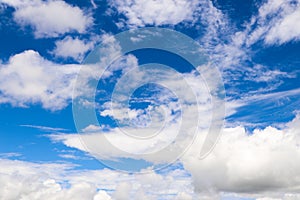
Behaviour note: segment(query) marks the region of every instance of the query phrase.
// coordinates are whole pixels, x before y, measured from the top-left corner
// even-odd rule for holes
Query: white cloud
[[[199,1],[177,0],[164,0],[160,1],[152,0],[128,0],[124,1],[120,0],[110,1],[112,6],[116,8],[120,14],[124,14],[128,18],[127,25],[130,26],[137,26],[142,27],[146,25],[167,25],[165,24],[175,25],[185,20],[192,21],[195,10],[196,11]]]
[[[201,198],[207,195],[207,199],[218,198],[224,194],[234,194],[241,197],[246,197],[292,199],[300,193],[300,139],[299,135],[300,131],[300,115],[297,115],[294,120],[284,125],[282,129],[275,128],[270,126],[263,129],[257,129],[250,133],[246,132],[244,127],[240,126],[229,128],[224,128],[221,136],[212,152],[205,158],[199,160],[200,148],[203,143],[205,135],[199,132],[199,137],[193,144],[190,150],[180,158],[186,170],[191,173],[195,190]],[[64,137],[63,142],[67,145],[87,151],[79,146],[80,140],[76,146],[75,137]],[[102,153],[106,151],[108,156],[116,155],[112,150],[100,144],[99,135],[96,143],[102,147]],[[161,155],[161,158],[157,158],[142,157],[153,162],[162,161],[168,157]],[[119,137],[120,141],[136,149],[138,146],[128,144],[125,140]],[[182,196],[189,198],[191,193],[178,194],[178,198]],[[145,174],[140,181],[146,185],[147,176]],[[160,176],[156,177],[154,182],[159,182]],[[117,155],[122,157],[121,153]]]
[[[274,196],[280,197],[287,193],[300,193],[300,150],[299,146],[300,142],[299,132],[300,116],[298,115],[294,120],[286,124],[282,131],[273,127],[268,127],[262,130],[257,129],[251,134],[247,133],[243,127],[225,128],[220,139],[211,153],[205,159],[198,159],[197,156],[199,150],[197,147],[201,143],[201,139],[195,143],[194,149],[192,148],[182,159],[185,169],[191,173],[196,191],[201,193],[209,191],[215,193],[224,192],[246,194],[254,196],[269,197]]]
[[[298,26],[290,25],[294,23],[294,19],[298,16],[300,5],[298,1],[269,0],[261,4],[257,15],[252,16],[250,22],[244,21],[245,30],[236,31],[237,29],[228,19],[228,17],[212,5],[208,4],[203,10],[205,11],[201,16],[202,21],[207,20],[208,27],[205,32],[204,37],[200,37],[200,42],[208,52],[212,61],[223,71],[224,82],[229,86],[226,91],[228,95],[237,98],[241,98],[245,95],[252,93],[260,94],[272,91],[276,89],[284,83],[284,79],[295,78],[298,72],[286,72],[278,69],[272,70],[265,66],[252,60],[252,56],[257,53],[251,50],[252,46],[258,42],[261,41],[268,45],[280,45],[287,42],[298,40]],[[246,88],[248,93],[241,93],[240,87]],[[254,83],[245,85],[245,81]],[[263,83],[261,86],[256,83]]]
[[[64,40],[59,40],[55,42],[56,47],[55,48],[52,52],[55,56],[59,57],[68,58],[72,58],[80,62],[84,57],[86,52],[94,48],[95,42],[96,41],[87,41],[81,40],[77,37],[73,38],[69,36],[68,36],[63,39]]]
[[[260,8],[257,16],[253,16],[251,21],[248,25],[248,30],[246,31],[249,36],[246,41],[246,44],[249,46],[262,39],[268,45],[276,44],[280,45],[292,41],[298,41],[300,38],[300,28],[296,25],[300,18],[300,1],[298,0],[294,1],[290,0],[286,1],[280,0],[269,0],[263,4]],[[253,28],[255,24],[257,27]]]
[[[114,199],[122,200],[126,200],[130,199],[130,192],[132,187],[130,183],[126,182],[124,182],[120,184],[116,187],[116,190],[113,197],[114,197]]]
[[[35,1],[4,0],[3,0],[0,2],[6,4],[15,8],[14,15],[14,20],[19,24],[23,26],[29,25],[33,28],[35,37],[39,38],[46,37],[56,37],[65,33],[72,32],[85,33],[87,29],[92,23],[92,18],[78,7],[74,6],[68,4],[64,1],[59,0],[55,1],[50,0],[48,1],[43,1],[39,0]]]
[[[21,155],[23,154],[13,152],[10,152],[6,153],[0,153],[0,158],[6,158],[4,159],[15,158],[23,156]]]
[[[254,88],[251,83],[247,85],[247,93],[260,93],[269,92],[276,89],[283,84],[283,79],[292,78],[296,77],[294,72],[290,73],[279,70],[271,70],[266,66],[252,61],[253,54],[258,52],[252,52],[251,46],[259,41],[263,41],[266,45],[280,45],[287,42],[299,40],[299,26],[295,26],[295,20],[299,14],[299,1],[269,0],[261,4],[257,15],[252,16],[249,22],[245,21],[244,24],[245,29],[237,31],[237,28],[228,20],[228,16],[221,11],[214,7],[212,3],[200,4],[206,6],[200,6],[201,11],[199,20],[207,26],[204,32],[204,36],[200,38],[200,42],[207,51],[211,59],[223,72],[224,82],[228,84],[227,94],[239,98],[246,94],[241,93],[240,89],[245,80],[253,82]],[[257,89],[257,83],[264,83],[263,87]]]
[[[83,129],[85,133],[81,135],[75,134],[62,134],[49,136],[56,141],[62,141],[66,146],[77,148],[92,154],[101,159],[114,159],[119,157],[123,157],[136,159],[142,158],[155,163],[164,163],[173,161],[188,147],[187,143],[191,143],[197,128],[201,130],[201,134],[206,134],[209,128],[214,113],[216,121],[223,119],[222,110],[218,103],[223,104],[219,102],[215,102],[217,106],[213,109],[212,101],[221,101],[221,100],[211,96],[220,85],[216,80],[217,74],[207,66],[199,67],[202,75],[210,78],[204,81],[199,74],[193,72],[179,75],[179,74],[164,68],[157,68],[148,66],[130,71],[125,75],[121,77],[114,90],[114,98],[111,100],[115,103],[108,102],[103,104],[100,114],[104,116],[109,116],[121,123],[122,125],[116,128],[108,128],[104,131],[98,126],[87,124]],[[152,101],[155,103],[144,109],[130,109],[126,103],[133,91],[146,83],[156,83],[167,88],[170,92],[160,90],[158,94],[154,95],[152,99],[146,99],[147,101]],[[168,149],[157,153],[161,150],[168,145]],[[207,85],[210,85],[211,91],[208,91]],[[179,100],[173,101],[174,96]],[[139,99],[144,102],[144,98]],[[138,138],[148,138],[146,139],[136,139]]]
[[[95,186],[89,183],[85,182],[78,182],[70,183],[70,187],[64,186],[62,177],[66,170],[70,169],[71,166],[66,165],[62,164],[38,164],[27,162],[7,160],[0,160],[0,167],[1,165],[0,174],[0,198],[9,200],[18,199],[27,200],[48,199],[52,200],[59,199],[92,199],[96,195],[101,195],[101,193],[97,194]],[[104,195],[102,191],[102,197]]]
[[[67,129],[61,128],[50,127],[44,126],[34,125],[30,125],[24,124],[26,125],[20,125],[21,127],[25,127],[38,129],[42,131],[49,132],[62,132],[67,131]]]
[[[77,97],[77,95],[88,96],[94,92],[93,88],[88,88],[87,83],[91,80],[97,80],[109,64],[111,64],[113,58],[120,55],[120,48],[112,38],[106,39],[107,35],[103,35],[103,48],[98,49],[100,50],[102,56],[99,62],[100,67],[97,65],[61,64],[57,64],[43,58],[38,52],[31,50],[27,50],[21,53],[11,56],[7,62],[0,62],[0,103],[9,103],[14,106],[25,107],[34,104],[40,104],[43,108],[51,110],[59,110],[65,108],[70,102],[73,97]],[[125,62],[134,62],[136,61],[129,56]],[[79,80],[76,78],[80,71],[81,76]],[[75,93],[73,91],[75,83],[77,89]],[[125,61],[115,64],[117,65],[123,62]]]
[[[157,199],[173,199],[174,193],[180,193],[188,195],[193,195],[190,177],[189,178],[183,170],[168,171],[163,175],[152,172],[137,174],[131,174],[123,173],[107,169],[93,170],[74,170],[72,165],[62,164],[50,164],[48,163],[40,164],[29,162],[17,161],[0,159],[0,199],[15,200],[13,199],[32,200],[46,199],[53,200],[62,199],[71,200],[88,199],[99,200],[122,199],[128,200],[141,198],[154,200]]]
[[[28,50],[16,55],[12,56],[7,63],[0,64],[0,103],[10,103],[16,106],[26,106],[30,104],[41,104],[44,109],[54,110],[61,109],[68,105],[68,101],[71,99],[74,80],[80,66],[72,65],[58,65],[44,59],[36,52],[32,50]]]
[[[265,39],[266,43],[270,44],[275,43],[282,44],[291,41],[295,40],[296,41],[300,40],[300,27],[296,25],[300,20],[300,5],[296,10],[289,14],[288,14],[271,28],[267,35]]]
[[[261,65],[258,64],[250,68],[247,68],[243,71],[244,75],[244,80],[249,80],[255,82],[277,82],[275,81],[281,78],[295,78],[297,74],[293,73],[289,73],[278,70],[272,70],[268,69],[268,67]]]

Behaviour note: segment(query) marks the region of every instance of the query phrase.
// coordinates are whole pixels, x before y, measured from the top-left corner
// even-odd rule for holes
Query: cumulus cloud
[[[42,57],[38,52],[31,50],[27,50],[21,53],[11,56],[7,62],[0,62],[0,103],[9,103],[14,106],[25,107],[34,104],[40,104],[43,108],[51,110],[59,110],[64,108],[69,104],[72,97],[77,97],[77,95],[86,96],[92,96],[94,89],[87,86],[89,81],[98,79],[104,71],[106,67],[110,65],[115,58],[120,56],[120,48],[112,38],[106,39],[107,35],[102,36],[103,43],[101,48],[98,48],[102,55],[101,60],[97,63],[101,66],[89,64],[82,65],[78,64],[57,64]],[[116,68],[131,63],[136,63],[134,56],[126,56],[123,60],[112,65],[112,68]],[[79,80],[76,78],[80,71],[81,76]],[[77,90],[73,92],[75,85]],[[110,72],[106,71],[108,77]],[[88,102],[89,104],[94,102]]]
[[[13,16],[15,21],[22,26],[29,26],[33,28],[34,34],[36,38],[49,37],[56,37],[61,35],[65,33],[72,32],[84,33],[91,24],[93,20],[90,16],[78,7],[70,5],[64,1],[51,1],[53,0],[45,1],[40,1],[42,0],[34,1],[5,0],[3,0],[0,2],[6,4],[15,8]]]
[[[190,177],[182,170],[168,171],[164,174],[158,174],[154,172],[137,174],[127,174],[107,169],[91,170],[74,170],[72,165],[64,164],[51,164],[47,163],[41,164],[14,160],[0,159],[0,198],[9,200],[18,199],[28,199],[32,200],[47,199],[53,200],[60,199],[72,200],[81,199],[106,200],[115,199],[122,199],[126,200],[143,198],[144,199],[173,199],[177,192],[185,196],[193,194]]]
[[[182,159],[185,169],[191,173],[196,191],[200,193],[209,191],[215,193],[224,192],[253,195],[258,196],[272,197],[272,195],[283,198],[285,193],[300,193],[300,153],[299,142],[300,144],[299,131],[300,117],[298,114],[294,120],[286,124],[283,129],[279,129],[272,127],[267,127],[264,129],[257,129],[250,133],[246,132],[244,127],[225,128],[220,139],[212,152],[205,159],[197,159],[197,144],[201,143],[201,139],[195,143],[194,149],[187,153]]]
[[[110,1],[112,6],[116,8],[118,12],[125,15],[128,20],[127,25],[132,26],[137,26],[142,27],[146,25],[167,25],[165,24],[175,25],[185,20],[192,21],[195,10],[196,11],[199,1],[175,0],[165,0],[161,1],[149,0],[127,0],[125,1],[119,0],[115,1]]]
[[[81,62],[84,57],[86,52],[94,48],[95,42],[96,41],[89,41],[81,40],[77,37],[73,38],[73,37],[68,36],[63,39],[55,42],[56,47],[55,48],[52,52],[55,56],[59,57],[68,58],[72,58],[75,60]]]
[[[7,63],[0,63],[0,96],[1,98],[0,103],[10,103],[16,106],[26,106],[30,104],[41,104],[44,109],[54,110],[61,109],[68,105],[68,102],[72,96],[73,82],[80,66],[72,65],[58,65],[46,60],[33,50],[29,50],[12,56]]]
[[[57,164],[38,164],[27,162],[7,160],[0,160],[1,169],[0,172],[0,198],[3,199],[73,199],[93,199],[94,196],[98,198],[103,197],[107,197],[107,194],[103,191],[97,193],[95,186],[89,183],[85,182],[77,182],[71,183],[69,187],[64,186],[63,180],[61,178],[64,172],[72,167],[71,165]]]
[[[76,134],[62,134],[49,136],[54,140],[63,142],[67,146],[76,148],[90,153],[100,159],[113,159],[123,157],[137,159],[144,159],[156,163],[165,163],[174,161],[189,145],[192,141],[197,128],[201,130],[201,134],[205,135],[210,127],[214,115],[215,122],[222,121],[224,113],[224,107],[222,111],[222,100],[217,97],[212,97],[216,89],[220,86],[216,79],[217,74],[207,66],[202,66],[200,71],[210,77],[204,81],[196,72],[180,74],[155,65],[130,70],[122,77],[121,77],[114,90],[114,98],[101,105],[100,115],[104,116],[108,116],[120,123],[120,127],[98,127],[94,125],[88,124],[83,128],[84,134],[80,135]],[[151,103],[145,109],[137,108],[129,108],[126,102],[130,99],[130,96],[135,89],[146,83],[155,83],[165,87],[165,89],[160,90],[149,98],[135,99],[144,102]],[[209,94],[207,84],[212,89]],[[212,105],[213,101],[218,106]],[[79,111],[78,116],[82,116]]]
[[[196,194],[200,197],[215,198],[219,198],[224,194],[235,194],[240,197],[271,198],[290,199],[295,198],[300,192],[300,147],[299,149],[300,139],[299,134],[300,116],[299,114],[290,122],[286,123],[284,127],[280,129],[270,126],[263,129],[256,129],[250,133],[246,131],[244,127],[240,126],[224,128],[221,136],[212,152],[203,159],[199,159],[200,154],[199,149],[202,145],[204,140],[204,134],[199,133],[199,136],[190,148],[180,159],[184,167],[191,175]],[[80,142],[79,138],[76,146],[75,136],[67,137],[63,141],[65,145],[74,147],[86,151],[88,151],[79,146]],[[189,198],[190,193],[178,194],[178,198],[182,196]],[[128,185],[120,187],[124,189],[131,187]],[[156,158],[156,161],[160,159],[166,159],[164,155],[163,158]],[[141,181],[148,180],[144,176]],[[99,145],[106,151],[104,146]],[[111,154],[116,153],[111,150]],[[100,142],[98,136],[98,145]]]

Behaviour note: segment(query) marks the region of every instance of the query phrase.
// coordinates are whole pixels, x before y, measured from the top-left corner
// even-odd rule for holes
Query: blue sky
[[[125,0],[98,0],[84,1],[40,0],[34,1],[0,0],[0,199],[200,199],[298,199],[300,195],[300,151],[299,147],[300,119],[300,55],[300,0],[235,1],[201,0],[190,1],[184,0]],[[209,153],[199,160],[201,149]]]

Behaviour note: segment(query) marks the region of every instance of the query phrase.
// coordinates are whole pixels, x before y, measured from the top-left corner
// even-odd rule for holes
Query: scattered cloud
[[[66,36],[64,39],[56,41],[55,44],[56,46],[52,52],[56,57],[69,58],[71,58],[79,62],[81,62],[88,51],[94,48],[96,41],[90,41],[82,40],[77,37]]]
[[[296,78],[298,71],[286,72],[285,69],[269,69],[272,67],[276,68],[276,66],[266,66],[253,60],[253,56],[258,54],[270,45],[281,45],[285,43],[299,40],[298,26],[294,26],[294,20],[298,17],[299,9],[299,1],[281,1],[269,0],[261,4],[258,9],[258,13],[251,18],[249,22],[245,21],[241,29],[237,28],[224,13],[213,6],[206,6],[206,11],[200,16],[201,21],[207,21],[207,27],[204,36],[198,39],[210,56],[211,61],[222,71],[223,79],[226,86],[226,94],[235,98],[240,98],[248,94],[252,93],[260,94],[273,91],[283,85],[285,79]],[[255,51],[251,49],[261,41],[262,48]]]
[[[197,139],[190,148],[180,159],[184,167],[191,175],[196,194],[200,196],[207,196],[209,200],[212,196],[220,198],[224,194],[235,194],[241,197],[252,197],[259,198],[263,197],[288,199],[289,195],[293,197],[300,192],[300,152],[299,145],[300,141],[299,134],[300,115],[297,115],[293,120],[287,123],[280,128],[275,128],[270,126],[263,129],[256,129],[250,133],[246,131],[244,127],[240,126],[229,128],[224,128],[216,146],[209,155],[202,159],[199,159],[199,148],[203,143],[205,135],[199,131]],[[75,135],[62,135],[58,136],[50,136],[55,140],[64,142],[65,145],[77,148],[84,151],[88,151],[83,146],[79,147],[80,139]],[[102,147],[102,152],[109,151],[108,156],[115,154],[111,149],[106,149],[106,146],[99,145],[101,140],[99,137],[91,140],[97,140],[97,144]],[[139,148],[134,145],[128,145],[134,148]],[[126,141],[118,137],[122,142]],[[129,185],[123,187],[128,189]],[[155,162],[154,159],[149,161]],[[156,161],[160,158],[156,157]],[[165,160],[165,157],[160,160]],[[187,196],[191,195],[188,192]]]
[[[5,0],[3,0],[0,2],[6,4],[15,8],[13,16],[15,21],[22,26],[29,26],[33,28],[34,34],[36,38],[51,37],[55,37],[71,32],[85,33],[87,29],[92,23],[93,19],[86,13],[78,7],[70,5],[64,1],[59,0],[55,1],[51,0],[47,1],[43,1],[39,0],[35,1]]]
[[[0,199],[29,199],[33,200],[44,199],[51,199],[49,200],[62,199],[70,200],[83,199],[106,200],[113,199],[138,199],[141,197],[152,200],[161,198],[168,199],[174,199],[177,193],[188,195],[193,195],[191,180],[187,173],[183,170],[179,169],[172,171],[167,171],[163,174],[159,174],[153,171],[149,173],[129,174],[119,172],[107,169],[91,170],[74,170],[72,165],[64,164],[53,164],[45,163],[41,164],[14,160],[0,159]]]
[[[28,50],[12,56],[7,63],[0,63],[0,96],[1,98],[0,103],[9,103],[15,106],[27,107],[30,104],[41,104],[44,109],[55,110],[61,109],[68,105],[68,103],[72,96],[73,83],[80,66],[75,65],[61,65],[53,63],[40,56],[40,54],[32,50]]]
[[[174,161],[189,145],[192,141],[197,128],[201,130],[201,134],[206,134],[211,125],[211,121],[213,116],[217,122],[222,121],[224,116],[224,109],[222,110],[221,104],[222,99],[213,94],[219,89],[220,85],[216,80],[216,72],[208,66],[203,66],[199,67],[202,75],[210,78],[204,81],[199,74],[194,72],[181,74],[159,66],[155,65],[140,68],[134,68],[120,78],[114,90],[113,98],[106,102],[100,105],[100,115],[110,117],[119,123],[119,127],[103,127],[87,124],[79,132],[84,131],[84,134],[62,134],[50,135],[52,140],[61,142],[70,147],[76,148],[94,155],[101,159],[129,158],[138,159],[144,159],[156,163],[166,163]],[[151,90],[151,98],[142,97],[140,100],[139,97],[133,100],[150,103],[145,109],[129,108],[127,103],[131,98],[132,91],[141,86],[148,83],[155,83],[165,88],[156,93]],[[214,73],[214,78],[210,75]],[[146,139],[138,139],[136,138],[148,138]],[[210,85],[209,90],[206,86]],[[77,116],[81,116],[79,112]]]
[[[199,148],[203,144],[206,127],[200,127],[199,136],[190,149],[180,160],[192,177],[187,176],[186,171],[179,169],[171,171],[164,175],[153,172],[140,175],[120,173],[106,169],[91,171],[77,171],[67,164],[40,164],[0,159],[0,199],[92,199],[96,200],[115,199],[155,199],[159,198],[169,199],[218,198],[225,193],[233,193],[237,196],[253,197],[261,200],[274,199],[298,199],[300,191],[300,161],[299,136],[300,118],[298,114],[294,120],[278,128],[270,126],[263,129],[256,129],[250,133],[241,126],[224,128],[215,149],[205,159],[199,159]],[[156,1],[117,0],[110,2],[112,7],[125,16],[124,26],[133,27],[172,25],[201,19],[207,32],[199,42],[212,54],[211,59],[219,64],[224,73],[225,81],[240,80],[258,83],[272,83],[274,87],[250,92],[245,95],[239,93],[241,99],[228,102],[229,108],[227,115],[234,113],[236,108],[247,104],[299,94],[299,89],[261,95],[261,93],[277,89],[281,78],[296,78],[295,74],[277,70],[271,70],[267,67],[257,63],[247,66],[246,60],[251,62],[251,46],[262,40],[265,45],[281,45],[288,42],[300,40],[300,27],[295,25],[300,19],[300,1],[269,0],[261,5],[256,16],[252,17],[251,21],[245,25],[245,30],[237,32],[221,11],[214,7],[211,1],[164,0],[160,2]],[[45,59],[35,51],[29,50],[12,56],[7,63],[0,63],[0,103],[9,103],[15,106],[27,106],[31,104],[41,104],[44,109],[59,110],[67,106],[72,96],[73,85],[79,65],[59,65]],[[2,0],[0,6],[7,5],[14,7],[14,19],[19,25],[32,27],[36,38],[58,37],[71,32],[85,33],[92,23],[92,17],[78,7],[70,5],[63,1],[40,1]],[[148,144],[135,145],[124,137],[120,137],[121,131],[112,128],[89,125],[83,131],[88,133],[81,138],[76,134],[59,134],[49,136],[52,140],[62,142],[67,146],[88,152],[82,143],[82,138],[95,146],[95,151],[103,153],[102,158],[127,157],[128,155],[104,145],[100,142],[107,138],[127,151],[143,153],[148,151],[147,147],[159,144],[152,141]],[[95,44],[74,36],[67,36],[55,42],[56,46],[52,52],[56,56],[81,61],[87,51],[91,50]],[[109,116],[124,122],[134,117],[145,123],[145,115],[140,110],[126,109],[119,105],[114,105],[117,111],[113,113],[107,104],[103,104],[102,116]],[[203,107],[199,108],[203,115],[203,124],[209,124],[208,107],[209,99],[205,94],[205,87],[197,82],[198,77],[192,74],[184,74],[193,84],[192,88],[200,94]],[[137,66],[137,59],[130,55],[111,67],[111,71],[107,70],[103,76],[110,77],[113,71],[122,69],[126,74],[133,66]],[[101,61],[106,67],[111,58],[120,54],[120,47],[112,41],[108,41],[106,45],[111,47],[102,52],[107,54]],[[162,77],[164,84],[176,86],[179,95],[186,95],[187,91],[171,77]],[[194,121],[195,102],[189,100],[181,107],[190,113],[187,121]],[[165,143],[179,129],[171,123],[165,133],[166,138],[159,138]],[[160,157],[139,157],[152,162],[165,162],[171,154],[161,154]],[[32,125],[20,125],[47,131],[65,131],[64,129]],[[163,110],[173,110],[179,106],[171,101],[167,104],[156,108]],[[120,89],[124,91],[143,75],[138,72],[132,82],[123,85]],[[76,155],[62,152],[59,156],[69,159],[79,159]],[[1,153],[1,158],[13,158],[21,155],[15,153]],[[86,76],[90,78],[95,68],[88,68]],[[123,128],[130,133],[137,129]],[[159,96],[155,96],[157,100],[165,101]],[[161,120],[160,115],[153,125]],[[187,123],[182,126],[186,128],[191,126]],[[131,38],[137,42],[142,38]],[[94,1],[90,3],[96,8]],[[166,116],[173,119],[171,114]],[[201,4],[201,9],[196,8]],[[167,93],[163,93],[165,99]]]
[[[98,80],[102,73],[105,71],[106,75],[110,77],[110,72],[105,70],[107,66],[111,65],[112,60],[120,56],[120,46],[115,42],[114,38],[105,34],[101,36],[102,42],[102,46],[99,50],[102,56],[97,65],[85,64],[87,65],[73,64],[58,64],[44,58],[37,52],[33,50],[27,50],[21,53],[11,56],[7,62],[0,62],[0,103],[9,103],[14,106],[22,107],[26,107],[33,104],[39,104],[44,108],[50,110],[60,110],[66,107],[70,102],[72,98],[78,95],[85,96],[91,96],[95,89],[87,87],[90,80]],[[133,62],[136,63],[134,56],[125,56],[125,59],[111,66],[114,68],[119,68]],[[76,78],[80,71],[80,79]],[[76,92],[72,91],[76,85]]]
[[[151,0],[128,0],[124,1],[120,0],[110,1],[111,5],[112,6],[117,9],[118,12],[125,15],[127,19],[126,25],[130,27],[142,27],[146,25],[175,25],[185,20],[190,21],[194,19],[193,17],[194,13],[197,9],[197,5],[199,4],[199,1],[175,0],[165,0],[161,1]]]
[[[252,44],[257,41],[263,39],[265,43],[269,45],[276,44],[280,45],[290,41],[296,41],[300,39],[300,30],[299,26],[294,26],[300,18],[300,1],[298,0],[295,1],[291,0],[286,1],[280,0],[278,1],[274,0],[270,0],[265,3],[259,8],[258,16],[254,16],[250,24],[249,25],[250,27],[255,25],[257,27],[250,31],[250,36],[247,40],[247,44]]]

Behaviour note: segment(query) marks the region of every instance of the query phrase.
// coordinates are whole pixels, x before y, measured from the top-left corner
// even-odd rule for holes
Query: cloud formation
[[[5,199],[9,200],[18,199],[26,199],[35,200],[46,199],[55,200],[59,199],[74,200],[90,199],[95,200],[101,200],[122,199],[126,200],[133,199],[146,199],[153,200],[161,198],[168,199],[176,199],[177,193],[181,196],[189,196],[193,195],[190,178],[187,173],[179,169],[172,171],[167,171],[163,174],[159,174],[155,172],[136,174],[127,174],[107,169],[91,170],[74,170],[72,165],[64,164],[37,163],[11,160],[4,159],[0,159],[0,199]]]
[[[250,36],[247,42],[249,45],[259,40],[263,39],[266,44],[271,45],[275,44],[276,45],[280,45],[292,41],[298,41],[300,38],[300,30],[299,26],[295,26],[300,18],[300,1],[298,0],[295,1],[291,0],[286,1],[280,0],[269,0],[259,8],[258,16],[253,17],[249,26],[257,26],[252,32],[251,30]]]
[[[128,26],[133,26],[142,27],[146,25],[175,25],[181,22],[186,20],[188,21],[192,21],[196,10],[199,3],[199,1],[175,0],[165,0],[161,1],[149,0],[128,0],[124,1],[120,0],[110,1],[111,5],[116,8],[119,13],[123,14],[127,17],[128,21],[126,22]]]
[[[59,0],[57,1],[48,0],[50,1],[40,1],[42,0],[33,1],[7,0],[3,0],[0,2],[6,4],[15,8],[13,15],[15,20],[19,25],[24,26],[30,26],[33,30],[36,38],[55,37],[71,32],[85,33],[87,29],[92,23],[93,19],[86,13],[78,7],[70,5],[64,1]]]
[[[72,97],[73,83],[79,68],[79,65],[62,65],[56,64],[44,59],[38,52],[32,50],[28,50],[12,56],[7,63],[1,63],[0,74],[0,103],[9,103],[16,106],[26,107],[31,104],[41,104],[44,109],[55,110],[61,109],[68,105],[69,101]]]
[[[300,115],[297,115],[293,120],[287,123],[281,129],[269,126],[263,129],[256,129],[250,133],[246,131],[244,127],[239,126],[224,128],[220,137],[215,147],[209,155],[203,159],[199,159],[200,152],[199,152],[204,140],[205,134],[198,132],[199,136],[190,148],[180,159],[186,171],[190,173],[192,178],[195,191],[199,197],[207,196],[208,198],[218,198],[224,194],[235,194],[238,196],[253,197],[257,198],[262,197],[289,199],[289,195],[293,197],[300,192],[300,150],[299,146],[300,142],[299,132],[300,122]],[[77,135],[59,135],[51,136],[54,141],[62,141],[65,145],[85,151],[88,151],[81,143]],[[112,156],[117,154],[112,149],[100,145],[103,153],[107,152],[107,156]],[[163,154],[161,158],[157,157],[152,158],[142,157],[142,158],[152,162],[158,162],[167,159]],[[97,140],[96,144],[101,144],[101,139],[98,135],[96,138],[90,140]],[[140,147],[134,145],[129,145],[132,149]],[[122,139],[120,141],[124,142],[126,140]]]
[[[246,131],[244,127],[233,127],[224,129],[220,139],[211,153],[205,158],[201,160],[197,159],[198,144],[201,144],[201,139],[195,143],[194,149],[181,159],[185,169],[191,173],[196,191],[201,193],[209,191],[215,193],[224,192],[242,194],[250,196],[265,196],[283,198],[286,193],[300,193],[300,150],[299,146],[300,140],[299,136],[300,130],[300,115],[297,115],[292,121],[286,124],[284,128],[278,129],[270,126],[263,129],[256,129],[250,133]]]
[[[68,58],[72,58],[77,61],[81,62],[83,59],[85,55],[85,53],[94,48],[95,42],[96,41],[88,41],[82,40],[77,37],[72,37],[68,36],[63,39],[55,42],[55,46],[56,46],[52,52],[56,57]]]

